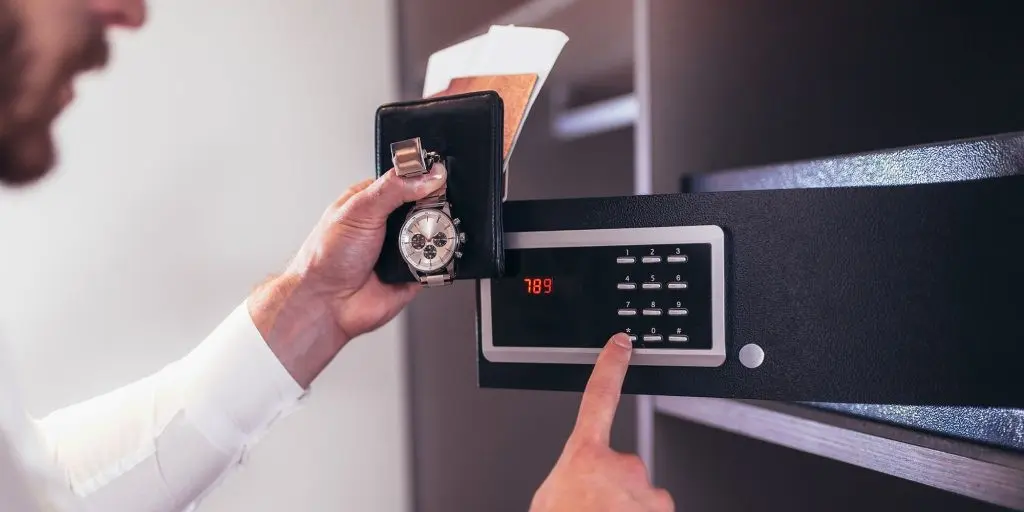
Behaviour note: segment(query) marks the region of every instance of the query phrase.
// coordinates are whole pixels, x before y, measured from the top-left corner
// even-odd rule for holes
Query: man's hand
[[[584,393],[575,428],[553,470],[534,496],[530,512],[579,512],[602,511],[630,512],[634,511],[665,512],[674,510],[674,502],[666,490],[652,487],[643,462],[637,456],[618,453],[609,447],[610,432],[632,350],[631,343],[625,334],[617,334],[609,340],[598,359]]]
[[[326,211],[283,274],[260,286],[248,299],[249,310],[257,327],[272,350],[299,384],[305,389],[348,341],[355,337],[378,328],[392,319],[412,300],[419,288],[418,283],[391,285],[382,283],[373,271],[382,247],[388,215],[403,204],[425,197],[445,183],[446,171],[442,164],[435,164],[429,174],[409,179],[398,178],[393,169],[375,181],[367,180],[352,187],[340,196]]]

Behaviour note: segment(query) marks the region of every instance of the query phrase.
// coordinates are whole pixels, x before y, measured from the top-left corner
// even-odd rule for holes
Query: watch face
[[[442,211],[430,209],[417,211],[406,220],[399,234],[399,243],[402,256],[413,268],[426,273],[432,273],[442,269],[448,265],[453,258],[457,248],[457,233],[451,218]]]

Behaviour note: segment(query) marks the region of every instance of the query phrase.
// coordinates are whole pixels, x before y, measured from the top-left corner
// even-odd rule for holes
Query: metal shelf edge
[[[634,125],[639,115],[640,106],[636,94],[627,94],[621,96],[566,110],[557,114],[553,117],[552,130],[553,135],[562,140],[571,140],[606,132]]]

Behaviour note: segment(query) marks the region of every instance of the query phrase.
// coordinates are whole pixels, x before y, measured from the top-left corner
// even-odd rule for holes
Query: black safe
[[[1024,386],[1019,377],[1024,361],[1024,243],[1024,132],[690,177],[679,194],[508,202],[504,206],[506,269],[504,277],[477,281],[478,378],[480,387],[582,391],[599,348],[616,332],[630,332],[637,348],[623,387],[625,393],[844,403],[926,406],[1024,407]]]

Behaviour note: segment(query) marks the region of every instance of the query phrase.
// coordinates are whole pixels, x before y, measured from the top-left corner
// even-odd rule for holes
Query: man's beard
[[[0,0],[0,185],[20,186],[30,184],[43,177],[54,166],[56,151],[51,131],[53,123],[62,108],[59,98],[62,87],[69,87],[73,78],[78,73],[105,65],[109,57],[109,48],[102,23],[97,19],[90,19],[84,39],[68,46],[69,52],[62,56],[56,71],[42,90],[27,90],[24,77],[34,57],[28,49],[25,39],[26,29],[9,0]],[[35,97],[34,107],[28,116],[15,114],[15,105],[27,97]]]

